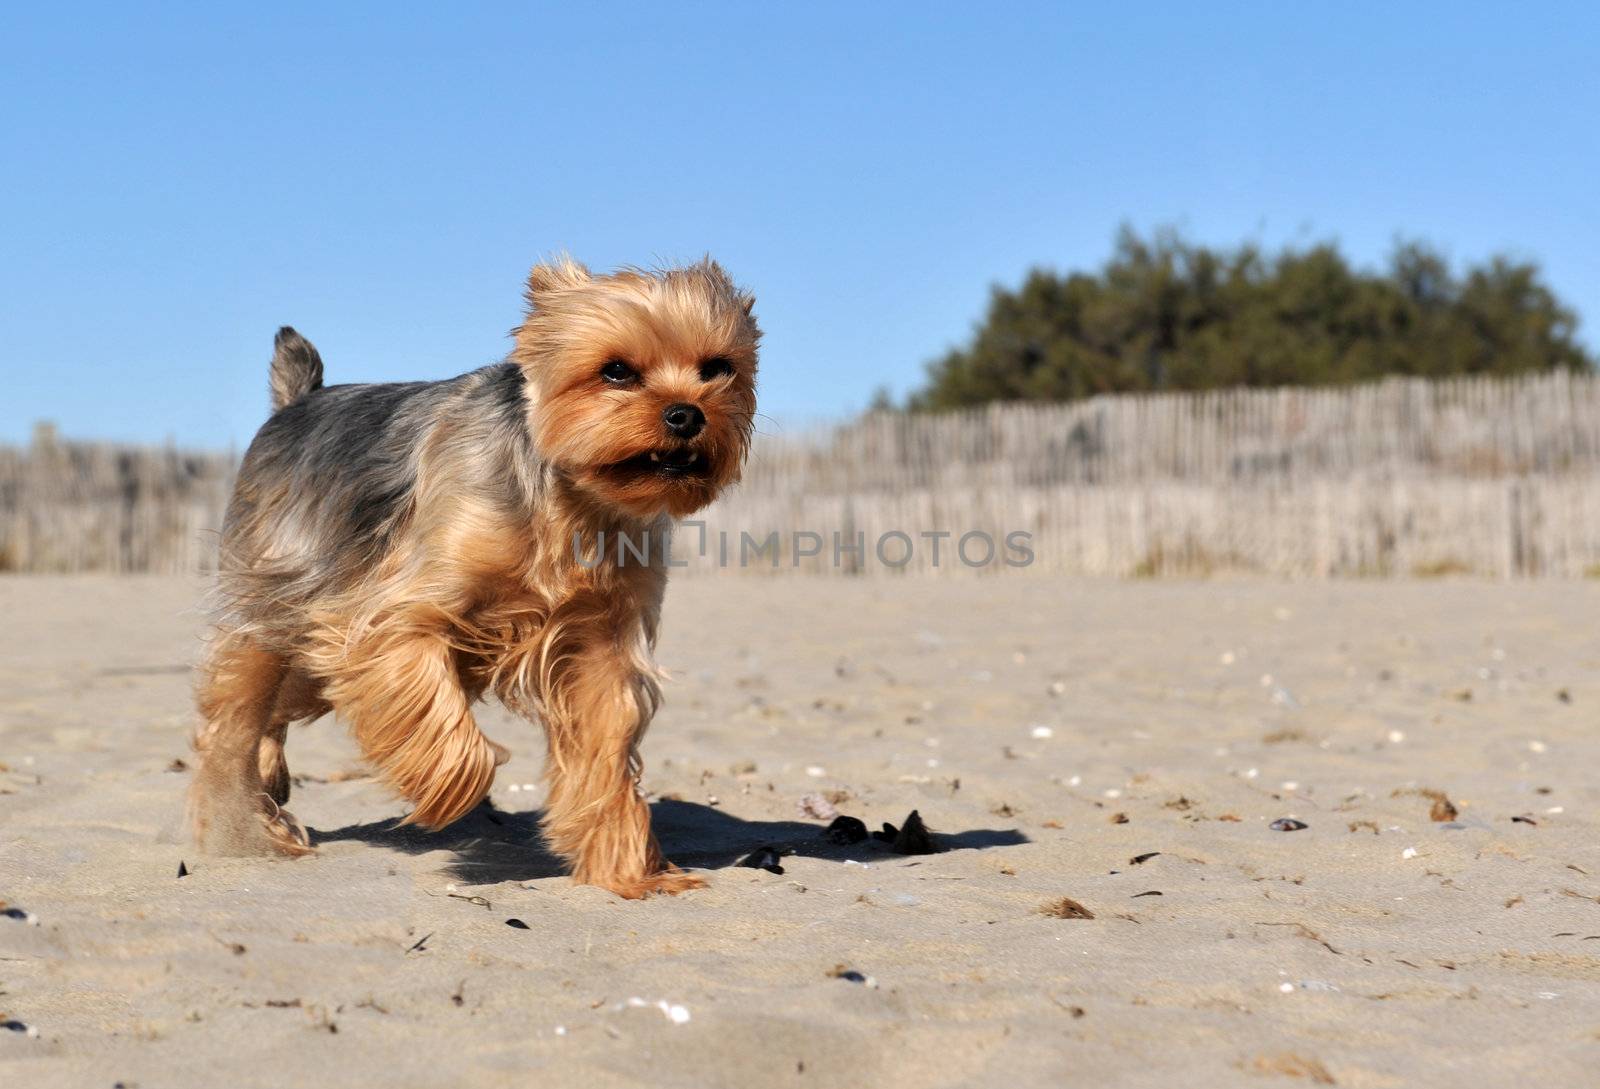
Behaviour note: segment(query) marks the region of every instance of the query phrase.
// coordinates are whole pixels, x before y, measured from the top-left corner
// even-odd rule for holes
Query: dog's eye
[[[600,370],[601,377],[611,384],[624,384],[637,379],[638,374],[629,364],[621,360],[610,360]]]
[[[703,362],[698,370],[701,381],[710,381],[717,378],[731,375],[735,373],[735,367],[731,361],[723,357],[714,357]]]

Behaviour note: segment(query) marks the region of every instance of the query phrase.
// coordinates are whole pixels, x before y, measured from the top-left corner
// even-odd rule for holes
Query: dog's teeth
[[[649,459],[653,462],[661,462],[661,456],[659,452],[653,451],[649,455]]]

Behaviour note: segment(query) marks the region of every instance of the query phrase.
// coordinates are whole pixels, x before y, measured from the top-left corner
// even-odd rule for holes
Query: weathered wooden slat
[[[943,531],[939,570],[966,573],[954,550],[963,533],[1031,532],[1035,571],[1096,576],[1197,576],[1237,570],[1296,578],[1421,576],[1463,572],[1501,578],[1600,576],[1600,376],[1559,374],[1515,379],[1396,379],[1349,389],[1241,390],[1096,398],[1072,404],[999,405],[936,416],[873,415],[842,425],[758,434],[742,485],[705,514],[711,533],[729,532],[736,558],[741,530],[760,540],[776,530],[782,542],[780,571],[834,569],[833,534],[866,533],[867,554],[843,558],[852,573],[895,577],[933,571],[932,546],[921,534]],[[184,572],[209,570],[236,459],[229,455],[63,441],[43,427],[28,447],[0,447],[0,571]],[[880,564],[872,545],[891,530],[909,534],[917,544],[904,567]],[[796,532],[821,534],[822,554],[795,564]],[[696,557],[689,574],[711,568]],[[1015,571],[996,562],[982,570]]]

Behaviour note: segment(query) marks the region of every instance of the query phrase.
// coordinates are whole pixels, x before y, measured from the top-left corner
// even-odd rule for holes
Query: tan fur
[[[287,726],[333,709],[345,721],[382,779],[414,805],[406,821],[440,828],[479,804],[509,753],[479,730],[470,705],[485,693],[542,722],[548,742],[545,832],[552,849],[571,862],[575,879],[631,897],[688,889],[702,883],[662,860],[641,794],[639,744],[661,697],[651,657],[665,585],[661,555],[644,564],[582,566],[573,559],[573,535],[592,544],[600,533],[660,534],[673,518],[698,510],[739,477],[753,417],[757,337],[747,296],[734,292],[717,266],[595,277],[570,259],[536,267],[528,282],[530,311],[511,356],[526,382],[526,427],[538,460],[494,461],[472,418],[443,408],[417,439],[413,482],[382,556],[299,604],[288,581],[275,586],[272,575],[298,545],[275,513],[293,500],[274,479],[241,479],[238,495],[248,505],[225,543],[224,589],[233,588],[233,609],[213,646],[200,688],[199,767],[190,797],[195,836],[211,849],[305,854],[311,850],[302,826],[281,808],[290,793],[283,748]],[[692,445],[706,460],[704,473],[687,477],[632,471],[624,463],[663,445],[662,410],[676,402],[700,406],[707,423]],[[599,377],[601,367],[625,358],[641,381],[621,389]],[[729,360],[736,373],[706,379],[699,368],[710,357]],[[527,508],[506,496],[538,496]]]
[[[294,856],[311,852],[304,829],[273,800],[263,783],[258,764],[258,743],[268,729],[276,695],[286,670],[282,659],[245,638],[223,639],[213,648],[199,706],[205,724],[194,740],[199,762],[189,795],[189,816],[197,836],[211,849],[222,854],[251,854],[269,851]]]

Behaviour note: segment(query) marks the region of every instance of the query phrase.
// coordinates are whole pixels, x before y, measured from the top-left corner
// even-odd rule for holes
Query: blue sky
[[[527,268],[539,255],[565,248],[595,267],[714,255],[755,292],[765,330],[762,406],[779,428],[859,410],[881,383],[900,393],[918,383],[925,362],[968,334],[994,282],[1016,282],[1029,266],[1092,267],[1106,258],[1116,226],[1175,224],[1205,243],[1337,241],[1360,262],[1380,261],[1398,232],[1433,240],[1460,262],[1503,250],[1541,261],[1554,288],[1584,316],[1583,339],[1599,344],[1600,10],[1591,5],[1354,4],[968,5],[463,5],[426,14],[394,5],[275,5],[147,9],[9,4],[0,22],[0,441],[24,439],[34,419],[51,418],[69,435],[242,446],[262,420],[272,331],[291,322],[319,344],[333,382],[448,376],[501,357]]]

